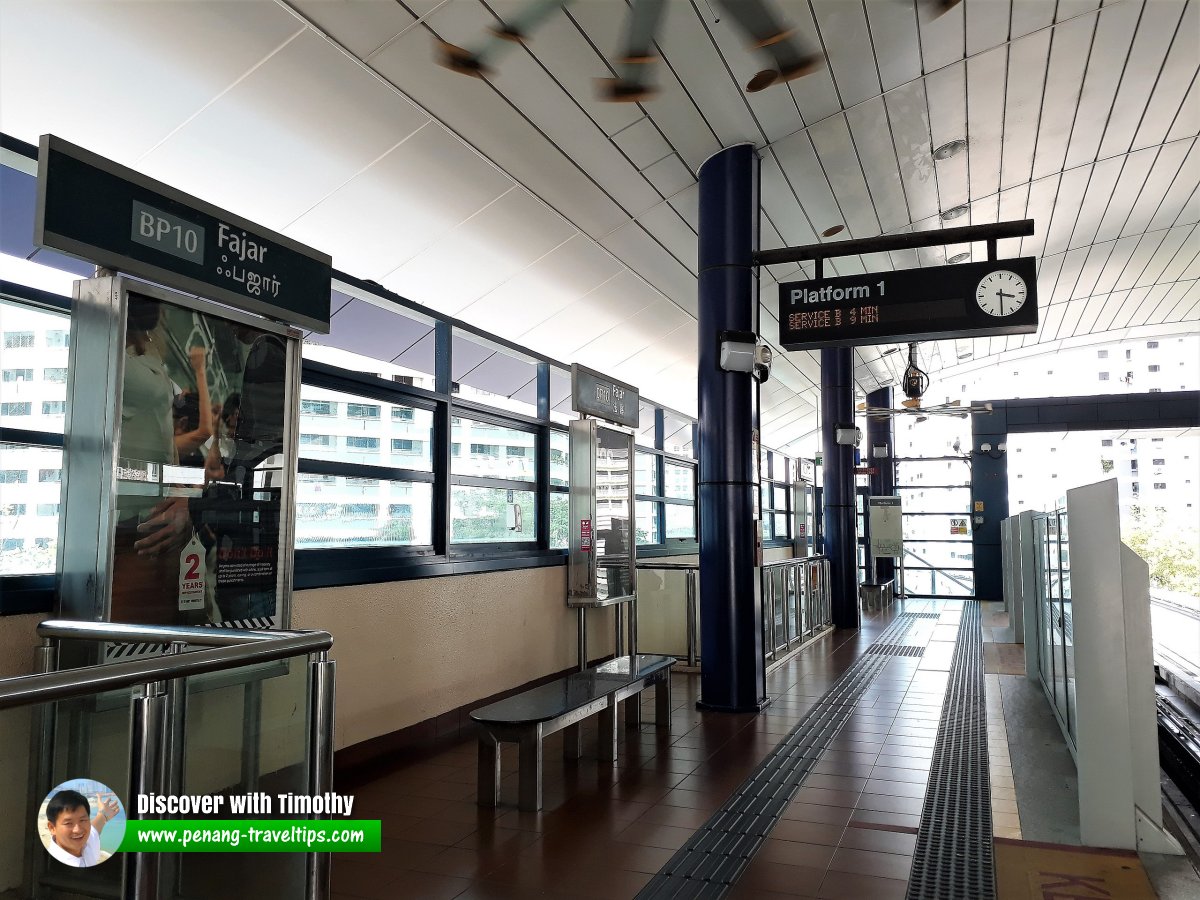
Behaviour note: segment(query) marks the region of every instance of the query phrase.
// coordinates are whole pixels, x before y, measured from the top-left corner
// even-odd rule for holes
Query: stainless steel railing
[[[167,627],[49,619],[37,626],[42,642],[36,653],[38,673],[0,679],[0,709],[36,704],[33,726],[33,762],[37,773],[31,781],[31,798],[40,803],[41,791],[48,790],[55,731],[53,711],[40,704],[91,696],[119,688],[140,688],[130,700],[130,791],[136,794],[177,793],[186,697],[183,678],[200,674],[232,670],[264,662],[307,656],[310,672],[307,747],[309,793],[316,795],[332,790],[334,697],[334,663],[327,658],[333,637],[324,631],[263,631],[201,627]],[[168,647],[168,655],[57,671],[58,641],[80,640],[127,644],[161,644]],[[159,896],[160,876],[158,854],[125,853],[122,896],[131,900],[146,900]],[[305,883],[307,900],[326,900],[329,895],[330,854],[313,852],[306,859]],[[205,648],[183,652],[189,646]]]
[[[829,560],[821,555],[771,562],[762,566],[762,592],[765,659],[770,663],[821,633],[832,621],[829,587]],[[700,624],[698,563],[639,562],[639,633],[641,637],[638,650],[676,656],[691,669],[700,665],[699,642]],[[662,586],[650,590],[642,573],[656,572],[661,576]]]
[[[762,588],[764,643],[764,655],[768,664],[822,633],[832,622],[829,573],[831,564],[824,555],[781,560],[764,564],[762,568]]]

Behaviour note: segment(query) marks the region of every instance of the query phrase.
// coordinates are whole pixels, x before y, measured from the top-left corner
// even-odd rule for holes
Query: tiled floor
[[[923,657],[891,657],[729,895],[733,897],[903,898],[962,602],[908,601],[865,621],[861,632],[826,637],[771,674],[768,687],[773,702],[761,716],[697,712],[698,676],[676,675],[671,735],[656,735],[652,697],[646,696],[641,730],[623,730],[618,763],[562,762],[558,736],[546,740],[545,807],[539,814],[516,811],[515,751],[506,747],[502,807],[492,810],[475,806],[475,743],[465,739],[356,789],[356,814],[383,819],[383,852],[377,856],[335,855],[332,886],[336,899],[517,897],[632,898],[727,798],[900,611],[938,611],[941,618],[917,618],[902,643],[927,647]]]

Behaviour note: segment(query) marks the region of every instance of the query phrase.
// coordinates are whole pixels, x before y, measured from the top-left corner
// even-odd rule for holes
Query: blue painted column
[[[823,505],[825,554],[831,559],[831,597],[833,624],[839,628],[857,628],[859,624],[856,525],[856,508],[854,474],[854,447],[835,443],[835,426],[854,426],[853,350],[849,347],[821,349],[821,426],[823,446]]]
[[[1008,444],[1008,407],[1003,401],[993,401],[993,413],[972,415],[971,519],[975,598],[981,600],[1003,600],[1002,552],[1000,524],[1009,514],[1007,453],[998,449],[1001,444]],[[984,443],[991,448],[987,451],[981,450]],[[977,504],[982,504],[983,509],[976,511]]]
[[[870,476],[870,491],[872,496],[890,496],[895,494],[895,474],[893,424],[892,415],[875,417],[868,416],[864,456],[868,461],[867,465],[877,468],[878,472]],[[869,408],[892,408],[893,390],[888,386],[866,394],[866,403]],[[874,578],[878,584],[893,579],[895,574],[895,562],[891,557],[876,559]],[[874,447],[881,445],[887,448],[887,458],[875,458]]]
[[[725,372],[719,368],[720,334],[726,331],[757,332],[757,279],[752,256],[758,245],[759,187],[759,159],[753,147],[747,144],[727,148],[705,161],[699,178],[698,311],[699,514],[701,643],[701,708],[735,712],[759,710],[765,703],[761,599],[755,582],[758,577],[754,518],[755,466],[752,434],[758,423],[756,386],[750,374]]]

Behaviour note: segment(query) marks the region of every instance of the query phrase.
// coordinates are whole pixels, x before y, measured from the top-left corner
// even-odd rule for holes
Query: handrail
[[[325,634],[317,631],[255,630],[202,626],[164,626],[72,620],[47,619],[36,626],[39,636],[46,638],[101,640],[117,643],[164,643],[183,642],[203,646],[236,646],[259,641],[274,641],[285,637]],[[328,635],[328,643],[313,650],[329,649],[332,645],[332,637]]]
[[[637,568],[642,569],[655,569],[685,571],[699,569],[699,563],[661,563],[651,560],[643,561],[639,560],[637,563]]]
[[[762,568],[769,568],[792,564],[797,564],[807,562],[813,562],[828,559],[828,557],[822,554],[816,554],[816,555],[786,558],[778,560],[769,561],[762,563]]]
[[[326,651],[332,647],[332,635],[322,631],[306,632],[281,632],[279,637],[265,640],[259,634],[240,644],[165,656],[83,667],[41,674],[24,675],[0,679],[0,709],[90,695],[98,692],[228,669],[253,663],[270,661],[309,653]],[[68,625],[100,626],[99,632],[110,626],[106,623],[70,623],[50,619],[44,624],[49,632],[74,631]],[[218,629],[198,628],[154,628],[147,626],[118,626],[119,629],[145,628],[160,635],[170,632],[187,631],[214,632]],[[146,641],[146,637],[134,638],[127,631],[124,636],[130,640]]]

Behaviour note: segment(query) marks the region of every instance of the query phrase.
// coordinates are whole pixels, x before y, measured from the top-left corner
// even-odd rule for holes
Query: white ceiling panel
[[[1191,85],[1180,109],[1167,135],[1167,140],[1171,141],[1188,137],[1200,133],[1200,78],[1193,78]]]
[[[642,227],[692,273],[697,271],[697,233],[680,216],[668,202],[664,201],[637,217]]]
[[[1097,10],[1101,5],[1100,0],[1058,0],[1055,19],[1059,22],[1064,22],[1069,19]]]
[[[141,156],[302,29],[301,21],[274,4],[233,5],[198,2],[140,4],[6,0],[0,6],[0,85],[4,85],[0,114],[0,130],[35,144],[41,134],[52,133],[126,164],[135,165]],[[100,117],[123,127],[96,127]]]
[[[1156,84],[1170,46],[1179,26],[1184,4],[1173,0],[1156,0],[1145,5],[1099,150],[1101,158],[1129,151],[1152,94],[1146,86]],[[1191,72],[1195,72],[1196,36],[1195,31],[1182,39],[1191,46],[1192,61]],[[1162,122],[1163,127],[1169,127],[1168,122]],[[1174,110],[1168,115],[1173,118]]]
[[[876,211],[879,226],[885,234],[910,223],[908,207],[892,142],[886,108],[882,97],[876,97],[848,110],[845,115],[870,194],[870,199]]]
[[[1081,167],[1064,173],[1060,180],[1054,208],[1047,232],[1046,242],[1043,252],[1048,255],[1064,252],[1068,247],[1076,222],[1081,203],[1088,185],[1090,171],[1090,167]]]
[[[1096,161],[1098,152],[1117,91],[1124,62],[1127,57],[1142,9],[1143,0],[1122,0],[1122,2],[1104,7],[1096,16],[1096,29],[1084,82],[1065,162],[1067,168]]]
[[[963,59],[965,54],[965,17],[964,9],[967,4],[960,3],[943,14],[935,17],[931,11],[932,3],[920,15],[920,32],[924,71],[930,73]],[[1000,43],[1005,38],[997,34],[995,42]]]
[[[810,75],[786,83],[786,87],[792,95],[800,111],[804,123],[814,123],[838,112],[843,108],[838,95],[830,68],[826,65]],[[822,45],[822,41],[811,13],[811,8],[807,0],[779,0],[774,5],[780,12],[783,22],[794,30],[796,42],[811,52],[818,53]],[[779,89],[778,85],[770,89]]]
[[[390,289],[451,314],[458,312],[574,236],[576,232],[572,226],[526,191],[519,188],[506,194],[384,278],[383,284]],[[455,272],[455,278],[446,278],[448,272]]]
[[[966,63],[958,63],[925,78],[930,121],[931,143],[934,148],[953,140],[962,139],[967,135]],[[970,198],[970,188],[968,172],[968,154],[960,153],[948,159],[935,162],[941,212],[968,202]]]
[[[771,150],[791,190],[798,200],[801,208],[816,233],[829,227],[844,223],[841,211],[826,178],[806,130],[772,146]],[[787,238],[790,233],[790,223],[781,223],[776,219],[776,224]]]
[[[1044,298],[1044,302],[1055,303],[1063,303],[1080,294],[1075,290],[1079,277],[1091,251],[1091,246],[1071,250],[1064,254],[1056,279],[1053,296]]]
[[[1136,242],[1132,241],[1120,242],[1115,241],[1093,245],[1089,250],[1088,256],[1081,270],[1072,296],[1088,296],[1098,293],[1108,293],[1097,289],[1097,283],[1109,262],[1111,256],[1117,255],[1119,264],[1113,271],[1113,278],[1117,277],[1125,262],[1136,247]]]
[[[1004,43],[1008,37],[1011,8],[1011,0],[989,0],[989,2],[964,4],[967,56],[972,56]]]
[[[812,126],[808,130],[823,169],[832,187],[845,223],[852,237],[869,237],[880,233],[880,225],[875,213],[875,207],[861,168],[854,142],[850,134],[845,115],[839,115]]]
[[[323,30],[358,57],[364,59],[411,26],[417,18],[398,3],[368,0],[288,0],[286,4]]]
[[[1044,0],[1012,0],[1011,10],[1010,39],[1014,40],[1050,25],[1055,21],[1055,4],[1044,2]]]
[[[1049,66],[1045,81],[1045,89],[1039,121],[1032,177],[1036,179],[1056,172],[1062,169],[1074,121],[1097,19],[1096,15],[1086,15],[1068,22],[1054,29],[1052,33]]]
[[[879,96],[882,90],[865,9],[862,3],[846,3],[841,0],[812,0],[812,6],[843,107],[848,108],[869,98]]]
[[[307,29],[188,120],[166,140],[142,158],[139,168],[147,174],[271,227],[282,228],[373,163],[428,121],[424,114],[376,80],[363,78],[359,64]],[[252,142],[245,138],[250,132],[257,136]]]
[[[569,360],[577,349],[653,303],[661,299],[659,294],[630,272],[624,271],[575,302],[554,314],[525,334],[523,338],[532,347],[564,360]]]
[[[1126,156],[1122,172],[1114,188],[1108,208],[1095,237],[1097,241],[1111,240],[1123,233],[1124,225],[1145,184],[1151,168],[1158,153],[1158,147],[1153,147],[1131,153]]]
[[[1008,56],[1008,47],[1000,47],[969,59],[967,63],[968,93],[970,100],[968,108],[968,157],[971,197],[980,198],[999,192],[1004,122],[1005,90]]]
[[[585,232],[595,237],[619,226],[627,218],[618,204],[485,83],[456,74],[432,63],[432,37],[422,26],[408,31],[372,59],[372,67],[492,160],[512,178],[526,185]]]
[[[1070,242],[1071,248],[1086,247],[1094,242],[1113,195],[1113,191],[1121,174],[1124,164],[1124,157],[1115,157],[1098,163],[1090,167],[1090,177],[1084,198],[1079,208],[1076,226]]]
[[[1175,182],[1183,162],[1191,148],[1186,140],[1161,147],[1145,183],[1122,230],[1122,235],[1145,232]]]
[[[639,273],[646,281],[681,308],[695,313],[697,306],[695,276],[685,265],[654,240],[648,238],[648,233],[636,222],[631,222],[625,226],[604,237],[600,243],[634,271]]]
[[[1191,225],[1178,227],[1188,235],[1173,258],[1159,275],[1159,280],[1166,282],[1177,282],[1185,278],[1185,274],[1191,264],[1196,261],[1200,253],[1200,226]]]
[[[1035,234],[1021,239],[1021,256],[1038,256],[1042,255],[1051,221],[1061,176],[1055,175],[1034,182],[1030,185],[1029,194],[1025,217],[1035,220]]]
[[[1182,224],[1191,224],[1186,217],[1181,217],[1188,201],[1200,184],[1200,141],[1191,141],[1187,154],[1172,184],[1147,227],[1152,230],[1170,226],[1178,221]],[[1174,144],[1170,144],[1163,147],[1164,152]]]
[[[642,117],[612,135],[612,140],[640,171],[674,152],[650,118]],[[605,104],[606,107],[614,106],[626,109],[631,107],[626,104]]]
[[[923,73],[917,19],[913,9],[889,0],[865,0],[871,40],[875,53],[875,61],[882,90],[887,91],[919,77]]]
[[[1001,173],[1001,187],[1006,188],[1031,179],[1042,108],[1042,97],[1048,63],[1051,33],[1048,29],[1028,36],[1010,44],[1007,87],[1005,106],[1003,151]]]
[[[520,338],[549,317],[607,281],[624,268],[621,264],[584,236],[578,234],[458,312],[459,317],[478,326],[514,340]],[[530,302],[530,298],[537,298],[537,302]]]
[[[290,236],[314,245],[323,245],[337,260],[340,269],[377,281],[516,185],[510,179],[437,124],[427,124],[286,227]]]
[[[937,181],[931,154],[933,150],[924,79],[889,92],[885,97],[893,141],[909,211],[910,220],[915,221],[925,219],[939,212]]]
[[[1157,232],[1141,235],[1138,239],[1137,246],[1114,285],[1112,290],[1121,290],[1133,287],[1138,284],[1145,269],[1167,236],[1168,232]]]
[[[1200,65],[1197,36],[1200,32],[1200,3],[1190,2],[1183,11],[1168,54],[1131,147],[1136,149],[1162,143],[1176,120]]]
[[[643,174],[663,197],[672,198],[696,184],[696,180],[692,173],[677,155],[673,154],[662,159],[645,170]]]

